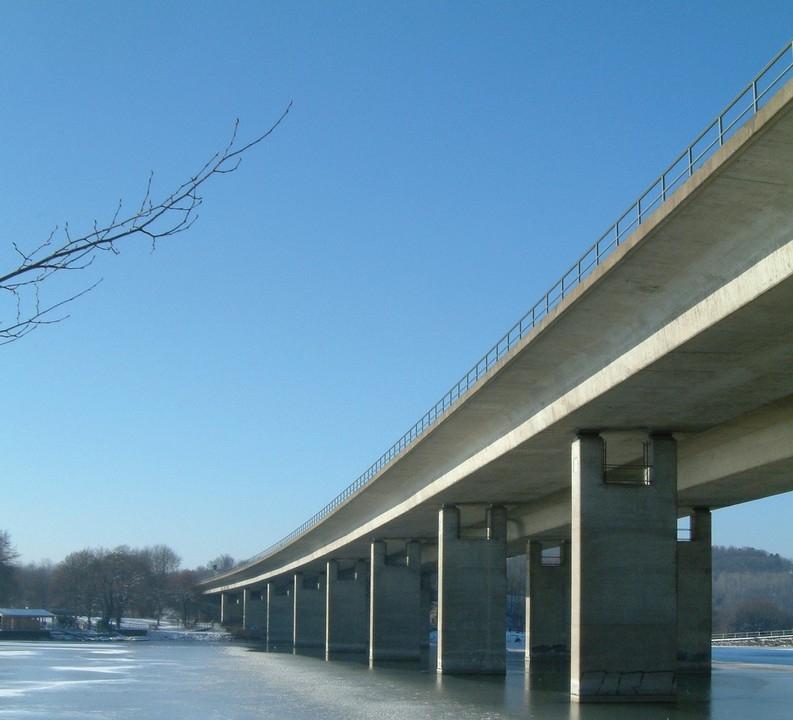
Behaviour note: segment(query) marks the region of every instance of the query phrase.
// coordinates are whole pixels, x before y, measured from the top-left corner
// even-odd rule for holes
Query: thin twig
[[[212,155],[195,174],[158,202],[152,202],[153,172],[149,175],[142,200],[135,213],[119,220],[124,203],[119,200],[110,222],[102,228],[95,219],[90,233],[74,238],[67,222],[62,229],[64,242],[54,247],[58,226],[52,231],[47,239],[32,251],[26,252],[14,241],[12,245],[20,260],[19,265],[0,276],[0,290],[4,290],[14,297],[16,308],[16,320],[6,325],[0,319],[0,345],[15,341],[40,325],[58,323],[69,315],[52,318],[50,314],[55,310],[79,298],[96,287],[98,282],[64,299],[51,304],[42,310],[39,298],[40,286],[54,274],[63,270],[84,270],[92,264],[95,252],[100,250],[118,255],[120,251],[117,245],[120,241],[137,236],[146,237],[155,251],[158,240],[188,231],[198,218],[198,210],[204,201],[199,189],[213,176],[233,173],[240,167],[242,155],[269,137],[281,124],[292,108],[291,100],[280,116],[266,131],[236,150],[240,120],[235,120],[230,138],[223,150]]]

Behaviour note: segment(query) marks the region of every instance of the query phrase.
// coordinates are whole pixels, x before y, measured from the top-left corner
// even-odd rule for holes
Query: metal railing
[[[283,538],[260,553],[223,574],[230,574],[279,550],[315,526],[334,510],[363,488],[409,446],[419,438],[488,375],[494,366],[552,310],[644,222],[747,120],[758,112],[789,77],[793,68],[793,40],[783,47],[755,77],[696,138],[676,159],[561,277],[498,341],[495,345],[402,436],[356,479],[323,508]]]
[[[733,640],[751,640],[783,638],[789,638],[793,637],[793,629],[788,630],[753,631],[745,632],[721,633],[712,635],[712,642],[721,642]]]

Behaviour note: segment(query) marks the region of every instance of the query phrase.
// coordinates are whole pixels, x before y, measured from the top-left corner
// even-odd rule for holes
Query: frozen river
[[[370,670],[362,659],[328,662],[312,656],[266,653],[231,643],[190,643],[138,642],[106,644],[38,642],[0,642],[0,719],[85,720],[241,720],[271,718],[281,720],[351,720],[367,718],[386,720],[535,718],[541,720],[700,719],[737,719],[789,720],[793,703],[793,650],[722,648],[713,651],[717,660],[711,682],[682,678],[679,703],[669,705],[578,706],[569,702],[566,687],[568,680],[562,672],[524,673],[521,656],[513,653],[507,678],[436,677],[435,673],[415,666],[387,667]]]

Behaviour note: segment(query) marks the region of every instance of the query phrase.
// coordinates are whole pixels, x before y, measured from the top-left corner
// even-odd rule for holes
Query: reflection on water
[[[143,720],[258,720],[276,718],[288,720],[411,719],[455,720],[529,718],[540,720],[688,720],[713,719],[788,720],[793,699],[793,650],[753,648],[717,648],[713,654],[717,662],[712,677],[682,676],[679,681],[679,701],[673,704],[607,705],[576,705],[568,700],[569,675],[565,662],[536,663],[525,673],[521,655],[510,653],[507,677],[436,676],[432,654],[415,663],[389,663],[370,668],[365,655],[339,655],[326,662],[322,650],[302,652],[265,652],[261,647],[227,644],[131,642],[116,646],[58,643],[0,643],[0,718]]]

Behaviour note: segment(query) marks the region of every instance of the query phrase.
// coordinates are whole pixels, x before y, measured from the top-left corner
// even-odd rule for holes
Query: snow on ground
[[[146,631],[146,635],[128,636],[96,631],[95,626],[90,629],[64,628],[57,628],[52,631],[52,638],[58,640],[81,641],[125,642],[130,641],[184,641],[217,642],[230,640],[232,636],[226,631],[218,626],[211,624],[201,624],[194,628],[184,629],[181,625],[169,620],[161,620],[159,629],[155,619],[143,618],[122,618],[121,625],[122,629]],[[84,628],[87,624],[87,618],[83,617],[77,619]]]

